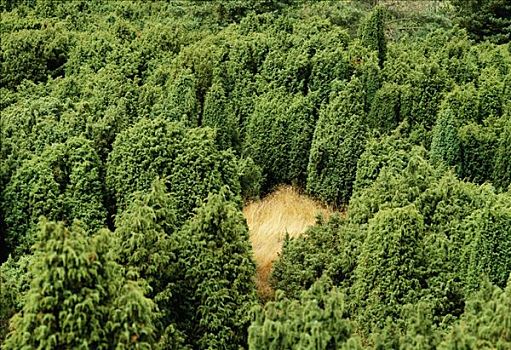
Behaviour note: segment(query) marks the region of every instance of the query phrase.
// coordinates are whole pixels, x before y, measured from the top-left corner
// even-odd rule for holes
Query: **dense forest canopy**
[[[283,0],[152,1],[52,0],[0,0],[0,348],[9,349],[511,349],[511,2],[504,0],[399,1],[391,0],[327,1]],[[343,214],[319,219],[302,237],[287,238],[271,273],[272,295],[259,295],[255,279],[256,267],[242,210],[244,203],[265,195],[281,184],[291,184]]]

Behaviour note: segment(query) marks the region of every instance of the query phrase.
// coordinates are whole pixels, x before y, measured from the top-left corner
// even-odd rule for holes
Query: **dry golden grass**
[[[291,186],[283,186],[261,200],[247,204],[243,210],[249,228],[251,241],[257,266],[257,272],[256,281],[259,294],[264,299],[271,298],[273,292],[268,282],[269,275],[271,271],[272,263],[281,251],[283,241],[287,232],[292,237],[302,234],[307,228],[315,223],[317,214],[322,214],[326,219],[333,211],[306,196],[301,194]]]

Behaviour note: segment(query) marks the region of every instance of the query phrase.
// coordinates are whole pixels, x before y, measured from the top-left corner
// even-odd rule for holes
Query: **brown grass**
[[[287,232],[291,237],[295,237],[303,233],[310,226],[316,222],[316,216],[321,213],[326,219],[333,211],[306,196],[301,194],[294,188],[290,186],[283,186],[261,200],[247,204],[243,210],[249,228],[251,241],[257,266],[257,273],[256,280],[258,292],[261,298],[268,299],[272,297],[273,293],[268,280],[273,262],[281,250],[283,241]]]

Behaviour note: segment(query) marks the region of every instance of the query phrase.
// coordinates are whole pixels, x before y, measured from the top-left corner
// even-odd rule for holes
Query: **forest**
[[[433,350],[511,349],[511,2],[507,0],[439,0],[417,1],[377,0],[315,1],[298,0],[132,1],[82,0],[0,0],[0,346],[1,350],[98,349],[178,349]],[[333,210],[333,215],[316,215],[315,224],[296,237],[282,231],[285,239],[268,275],[269,292],[262,293],[257,284],[258,268],[243,207],[286,184]]]

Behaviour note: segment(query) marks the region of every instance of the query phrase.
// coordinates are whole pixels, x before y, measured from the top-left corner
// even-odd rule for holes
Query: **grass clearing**
[[[332,210],[307,196],[299,193],[297,189],[291,186],[281,186],[273,192],[260,200],[249,203],[244,207],[243,212],[249,228],[251,241],[257,266],[256,282],[259,295],[264,299],[271,298],[273,293],[268,280],[273,263],[281,250],[283,241],[287,232],[291,237],[295,237],[305,232],[307,228],[315,224],[317,215],[321,214],[326,218],[332,214]]]

